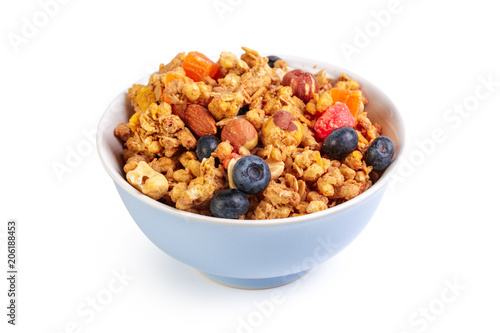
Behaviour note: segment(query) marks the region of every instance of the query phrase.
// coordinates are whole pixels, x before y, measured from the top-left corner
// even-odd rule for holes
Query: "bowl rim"
[[[277,219],[253,220],[226,219],[198,214],[180,210],[162,203],[147,196],[137,190],[127,182],[125,178],[112,167],[108,163],[105,154],[111,154],[111,152],[105,152],[103,146],[105,132],[101,128],[107,122],[106,118],[111,106],[115,104],[119,98],[123,98],[126,93],[126,89],[117,95],[108,106],[101,116],[97,129],[96,140],[96,145],[99,157],[102,165],[116,185],[138,200],[145,204],[168,214],[172,214],[184,219],[193,220],[209,223],[238,226],[270,226],[285,225],[308,222],[312,220],[318,219],[350,209],[355,206],[384,189],[390,180],[392,175],[396,170],[401,160],[401,156],[405,147],[405,126],[399,109],[395,104],[382,90],[365,78],[342,67],[333,64],[302,57],[278,54],[279,57],[286,59],[289,64],[299,66],[291,66],[291,67],[300,69],[300,67],[312,67],[321,70],[329,67],[333,67],[339,72],[344,73],[358,81],[363,85],[369,85],[371,90],[376,92],[380,96],[388,103],[392,105],[393,115],[396,119],[399,142],[397,154],[389,167],[385,170],[380,179],[367,190],[354,198],[333,207],[318,212],[292,217]],[[142,78],[139,82],[143,82],[146,78]]]

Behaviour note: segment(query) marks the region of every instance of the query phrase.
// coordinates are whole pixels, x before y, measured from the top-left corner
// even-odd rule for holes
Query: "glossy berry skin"
[[[354,127],[355,125],[355,120],[346,104],[341,102],[337,102],[332,106],[328,107],[319,117],[314,125],[314,129],[317,134],[319,138],[324,139],[335,129],[345,126]]]
[[[339,160],[345,157],[352,152],[357,148],[358,140],[358,133],[351,127],[345,126],[333,130],[326,138],[323,142],[322,149],[325,154],[332,159]]]
[[[280,60],[282,59],[277,56],[271,55],[267,57],[268,59],[268,65],[272,68],[274,68],[274,65],[276,61]]]
[[[255,155],[248,155],[238,159],[233,168],[232,175],[235,186],[244,193],[251,194],[256,194],[264,191],[267,187],[271,179],[271,172],[269,167],[263,159]]]
[[[372,166],[374,170],[383,170],[390,165],[395,152],[395,148],[393,143],[391,139],[385,136],[379,136],[371,142],[371,143],[365,154],[366,161],[367,165]]]
[[[209,158],[210,157],[212,152],[214,152],[218,145],[221,141],[217,136],[213,135],[205,135],[200,137],[197,144],[196,149],[197,158],[200,162],[201,161],[205,158]]]
[[[237,116],[244,115],[249,111],[249,104],[247,104],[245,105],[239,109],[238,114],[237,112]]]
[[[249,200],[247,196],[242,192],[236,189],[225,189],[217,192],[212,198],[210,202],[210,209],[213,215],[217,217],[224,218],[234,219],[239,217],[247,213],[249,208]]]

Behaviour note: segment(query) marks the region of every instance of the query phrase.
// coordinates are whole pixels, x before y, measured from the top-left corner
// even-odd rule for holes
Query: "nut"
[[[233,189],[237,189],[237,187],[234,183],[233,176],[233,169],[238,159],[239,158],[231,158],[229,162],[228,163],[227,172],[228,178],[229,188]]]
[[[172,113],[180,117],[182,121],[185,121],[185,109],[179,106],[177,106],[174,104],[172,104]]]
[[[264,146],[271,145],[275,146],[278,143],[282,143],[286,145],[294,145],[298,146],[302,141],[303,137],[303,131],[301,123],[293,117],[293,115],[287,111],[282,110],[277,112],[264,123],[262,129],[262,142]]]
[[[317,80],[313,74],[297,69],[287,73],[283,78],[282,83],[283,86],[290,86],[294,95],[301,99],[304,103],[308,103],[313,97],[314,93],[318,93],[319,87]]]
[[[144,161],[141,161],[137,164],[136,168],[130,171],[126,174],[127,181],[139,191],[155,200],[157,200],[167,194],[169,188],[168,181],[164,175],[156,171],[149,166],[149,164]]]
[[[200,105],[196,104],[191,104],[187,106],[184,114],[186,125],[196,134],[200,137],[204,135],[215,134],[217,133],[217,129],[214,118],[208,110],[204,107]]]
[[[285,165],[283,161],[277,161],[269,159],[266,159],[265,161],[268,165],[270,169],[271,173],[271,180],[277,180],[281,175],[284,171]]]
[[[241,118],[237,118],[230,121],[223,129],[221,133],[221,141],[229,141],[238,153],[242,155],[246,155],[251,154],[249,150],[254,148],[258,142],[258,135],[256,130],[252,124],[245,119]]]

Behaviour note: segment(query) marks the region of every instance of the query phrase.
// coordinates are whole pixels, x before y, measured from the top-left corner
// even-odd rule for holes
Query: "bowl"
[[[327,68],[328,76],[335,78],[343,72],[359,82],[369,102],[366,109],[371,120],[382,125],[383,133],[393,141],[396,149],[394,161],[372,187],[358,196],[337,206],[316,213],[282,219],[266,220],[236,220],[204,216],[175,209],[143,195],[127,182],[123,171],[122,144],[112,133],[118,123],[127,121],[134,112],[127,99],[125,90],[115,98],[104,113],[100,121],[97,133],[97,148],[103,166],[113,181],[122,200],[132,218],[146,236],[160,249],[170,256],[200,271],[208,277],[222,284],[238,288],[255,289],[275,287],[289,283],[300,277],[312,268],[337,254],[352,242],[363,230],[375,212],[384,194],[391,176],[395,172],[404,144],[404,128],[401,116],[393,102],[379,89],[367,80],[337,66],[299,57],[281,56],[293,67],[312,72]]]

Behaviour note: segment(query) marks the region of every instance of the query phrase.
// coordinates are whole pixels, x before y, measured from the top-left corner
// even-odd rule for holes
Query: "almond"
[[[200,137],[204,135],[217,134],[217,129],[216,124],[214,119],[210,112],[204,107],[200,105],[196,104],[189,104],[184,113],[184,117],[186,125],[197,135]]]
[[[172,113],[180,117],[182,121],[185,121],[185,110],[186,106],[185,105],[183,109],[181,106],[177,106],[174,104],[172,104]]]

